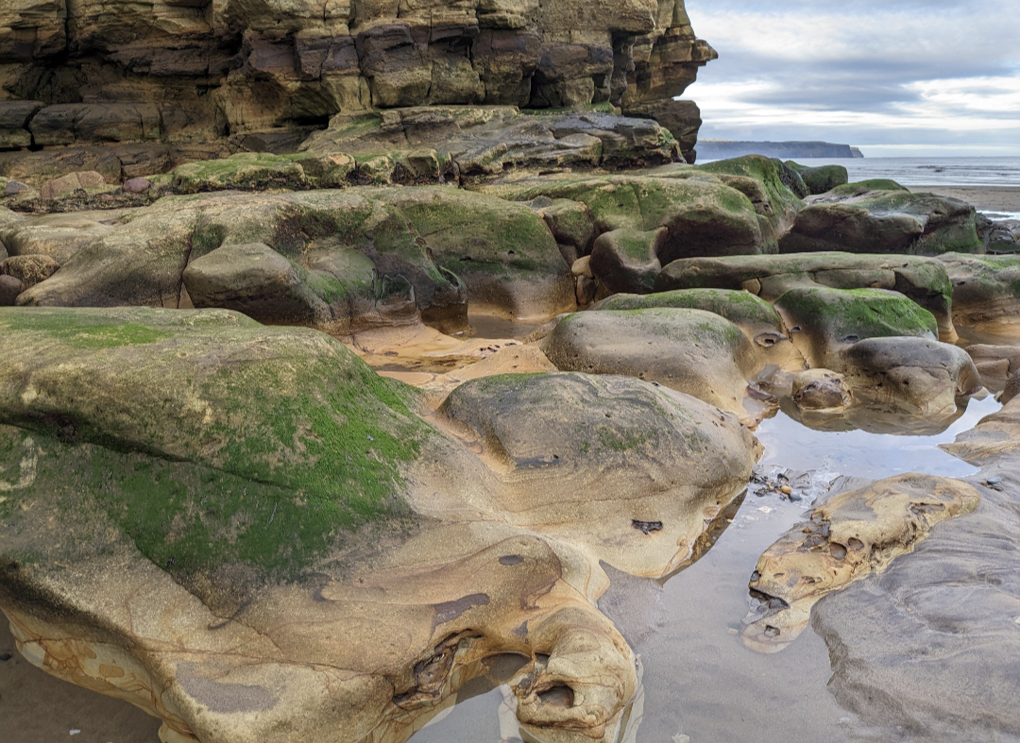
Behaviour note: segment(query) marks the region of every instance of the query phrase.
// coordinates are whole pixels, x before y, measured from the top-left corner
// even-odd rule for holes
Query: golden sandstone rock
[[[793,641],[807,625],[813,605],[825,596],[875,572],[882,572],[896,557],[912,551],[939,521],[974,511],[980,499],[979,491],[962,481],[920,474],[906,474],[877,481],[869,486],[833,496],[813,510],[808,521],[793,528],[762,555],[749,584],[751,595],[759,611],[751,613],[742,634],[745,645],[760,652],[777,652]]]

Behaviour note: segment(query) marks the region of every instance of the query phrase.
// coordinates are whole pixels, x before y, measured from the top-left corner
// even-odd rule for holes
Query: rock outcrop
[[[789,645],[808,624],[812,607],[823,597],[875,572],[882,572],[899,556],[914,550],[938,522],[974,511],[980,500],[980,494],[970,485],[961,481],[916,474],[909,474],[878,481],[867,487],[833,496],[812,511],[807,522],[794,527],[762,555],[748,585],[754,608],[743,630],[743,640],[750,648],[764,652],[775,652]]]
[[[561,742],[613,741],[637,689],[633,652],[594,603],[609,583],[599,561],[636,575],[660,576],[693,559],[700,536],[745,484],[761,447],[734,418],[691,398],[634,379],[557,374],[498,377],[466,383],[428,420],[418,392],[378,376],[341,344],[310,329],[266,328],[234,312],[110,309],[0,309],[0,605],[26,658],[61,678],[130,701],[160,718],[166,743],[273,740],[404,741],[469,679],[489,672],[492,657],[507,653],[523,658],[507,675],[521,723],[540,739],[548,732]]]
[[[672,102],[695,78],[698,68],[717,56],[709,45],[695,37],[681,0],[576,1],[474,0],[381,3],[353,0],[251,3],[235,0],[164,0],[142,5],[119,0],[42,2],[15,0],[0,10],[0,145],[0,174],[69,170],[61,152],[80,160],[77,170],[106,170],[120,179],[160,172],[187,160],[221,156],[237,150],[293,150],[312,130],[324,127],[331,117],[381,109],[449,104],[554,108],[609,102],[627,114],[672,122],[690,154],[698,112]]]

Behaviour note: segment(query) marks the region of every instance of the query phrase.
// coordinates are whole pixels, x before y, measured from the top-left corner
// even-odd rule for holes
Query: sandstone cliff
[[[164,170],[174,163],[246,149],[293,149],[311,129],[324,127],[331,116],[382,108],[445,104],[475,104],[551,108],[610,102],[629,114],[657,118],[680,139],[692,140],[700,123],[696,105],[672,101],[695,79],[697,68],[716,56],[712,47],[695,37],[681,0],[556,0],[323,0],[154,0],[142,4],[120,0],[7,0],[0,11],[0,149],[81,148],[118,143],[125,174]]]

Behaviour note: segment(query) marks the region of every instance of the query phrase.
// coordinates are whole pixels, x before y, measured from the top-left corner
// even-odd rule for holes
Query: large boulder
[[[953,289],[944,265],[940,260],[922,257],[853,255],[846,253],[818,253],[803,255],[755,256],[735,256],[719,258],[696,258],[677,261],[664,267],[656,281],[655,288],[657,292],[680,289],[703,288],[744,289],[769,301],[773,301],[792,288],[825,286],[837,289],[877,288],[898,291],[933,314],[937,320],[939,338],[945,342],[954,343],[957,338],[951,315]]]
[[[769,363],[799,368],[803,360],[792,344],[783,319],[772,304],[746,291],[721,289],[700,288],[647,294],[617,294],[595,304],[591,309],[620,311],[656,308],[681,308],[703,310],[719,315],[738,326],[760,349]]]
[[[977,392],[981,387],[981,377],[967,353],[959,347],[920,337],[878,337],[860,341],[841,349],[831,367],[847,376],[857,395],[878,403],[890,404],[919,416],[944,417],[956,412],[958,398]]]
[[[784,173],[784,165],[781,161],[759,155],[746,155],[741,157],[716,161],[696,167],[696,171],[718,175],[729,185],[745,193],[759,210],[763,218],[763,225],[771,241],[776,241],[789,231],[804,204],[790,186]]]
[[[286,743],[326,737],[351,743],[369,736],[398,740],[441,709],[469,679],[489,671],[488,659],[508,653],[524,657],[524,666],[505,675],[528,735],[574,741],[614,741],[637,688],[635,660],[625,641],[593,604],[609,583],[599,561],[644,575],[660,575],[691,558],[691,544],[742,487],[759,450],[749,432],[707,405],[636,380],[560,375],[500,377],[473,382],[450,398],[434,427],[421,418],[419,396],[404,385],[380,378],[337,341],[308,329],[266,328],[235,312],[130,309],[16,309],[0,311],[0,603],[24,657],[60,678],[131,701],[162,720],[162,740],[241,742],[271,737]]]
[[[561,370],[603,374],[623,374],[655,382],[690,395],[746,418],[744,403],[747,381],[762,364],[760,351],[735,324],[716,314],[696,309],[653,308],[636,310],[585,312],[564,317],[542,342],[542,347],[549,359]]]
[[[810,365],[816,367],[836,368],[841,350],[864,339],[880,337],[907,336],[937,339],[937,322],[932,314],[898,292],[882,289],[836,289],[828,287],[801,287],[787,290],[775,302],[775,306],[783,316],[795,343]]]
[[[662,577],[694,559],[695,544],[707,525],[744,485],[759,446],[755,439],[737,420],[692,397],[628,377],[566,373],[493,376],[468,382],[451,392],[439,412],[458,425],[502,471],[511,488],[504,505],[520,526],[550,525],[550,534],[562,527],[565,537],[598,551],[613,566],[634,575]],[[574,521],[591,527],[578,532],[574,525],[555,526],[557,510],[571,507]],[[593,492],[634,492],[628,504],[592,497]],[[674,469],[682,462],[688,463],[685,470]]]
[[[846,251],[857,253],[939,254],[954,251],[975,253],[983,247],[977,235],[974,207],[962,201],[925,193],[911,193],[905,190],[861,190],[858,184],[849,184],[810,199],[805,208],[798,212],[790,231],[779,241],[782,253],[797,253],[813,251]]]
[[[810,195],[822,194],[840,186],[848,184],[849,180],[847,169],[843,165],[830,164],[812,167],[801,165],[793,161],[786,161],[786,165],[795,170],[801,177]]]
[[[633,175],[594,177],[565,176],[557,178],[528,179],[492,188],[492,192],[514,200],[529,201],[540,198],[566,199],[583,204],[591,215],[596,234],[622,229],[645,233],[649,251],[663,266],[682,257],[698,255],[735,255],[768,252],[769,246],[762,234],[757,215],[749,199],[717,178],[687,179]],[[660,228],[665,228],[665,234],[657,233]]]
[[[0,225],[0,239],[6,244],[11,255],[47,255],[63,264],[88,243],[109,233],[113,227],[105,222],[117,216],[112,214],[103,215],[81,212],[68,214],[50,214],[34,217],[30,217]]]
[[[974,326],[994,332],[998,329],[1015,332],[1016,319],[1020,311],[1020,257],[983,255],[979,256],[951,253],[939,257],[945,266],[953,288],[953,320],[965,326]]]

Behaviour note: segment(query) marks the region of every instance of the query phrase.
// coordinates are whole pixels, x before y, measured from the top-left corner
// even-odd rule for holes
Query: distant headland
[[[697,152],[700,159],[719,159],[736,157],[751,154],[758,154],[776,158],[863,158],[861,151],[856,147],[844,144],[838,144],[816,141],[805,142],[793,141],[781,142],[759,141],[742,141],[699,139],[697,146]]]

